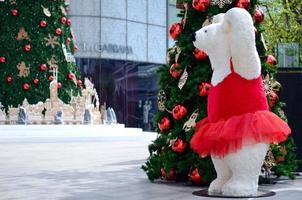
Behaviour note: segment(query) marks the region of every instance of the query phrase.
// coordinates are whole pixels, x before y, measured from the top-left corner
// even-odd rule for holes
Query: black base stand
[[[271,191],[259,190],[258,191],[256,195],[248,196],[223,196],[222,194],[210,193],[209,194],[208,189],[203,189],[205,190],[196,191],[192,193],[193,195],[205,197],[209,197],[224,198],[251,198],[268,197],[273,196],[277,193]]]

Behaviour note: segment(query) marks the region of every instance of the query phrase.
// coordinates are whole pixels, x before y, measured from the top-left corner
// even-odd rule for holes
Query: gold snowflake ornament
[[[46,36],[44,39],[47,43],[46,42],[46,46],[52,46],[50,47],[55,48],[55,45],[60,45],[60,43],[56,41],[57,39],[57,37],[55,36],[52,37],[49,33],[47,38]]]
[[[225,5],[226,4],[231,4],[232,2],[232,0],[212,0],[211,4],[214,5],[218,5],[219,8],[223,8]]]

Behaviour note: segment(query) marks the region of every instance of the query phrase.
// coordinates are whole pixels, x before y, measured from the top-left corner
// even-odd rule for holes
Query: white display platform
[[[0,125],[0,142],[25,141],[29,140],[33,142],[33,139],[37,141],[57,141],[64,140],[62,141],[86,140],[105,140],[124,137],[137,137],[142,135],[142,129],[136,128],[126,128],[124,124],[110,124],[106,125]]]

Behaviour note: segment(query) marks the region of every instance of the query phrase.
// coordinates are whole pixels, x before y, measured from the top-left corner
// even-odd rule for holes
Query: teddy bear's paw
[[[254,195],[257,193],[258,185],[253,184],[253,180],[252,182],[248,181],[236,180],[232,179],[226,183],[222,188],[222,194],[226,196],[249,196]]]
[[[209,187],[208,191],[209,193],[220,194],[222,192],[222,188],[226,181],[227,180],[218,179],[214,179],[216,180],[212,181]]]

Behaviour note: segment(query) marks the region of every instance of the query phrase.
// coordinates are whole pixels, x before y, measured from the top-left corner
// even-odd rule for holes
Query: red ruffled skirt
[[[287,124],[275,114],[269,111],[263,110],[252,113],[248,113],[241,115],[234,116],[214,122],[210,123],[207,117],[196,123],[195,132],[191,140],[191,148],[203,157],[209,155],[213,155],[219,157],[223,157],[229,153],[233,153],[242,148],[242,146],[255,144],[258,143],[279,143],[285,140],[291,131]]]

